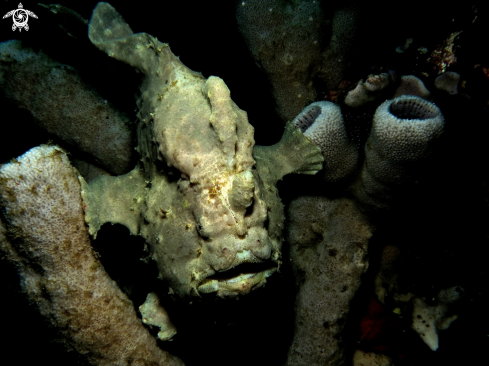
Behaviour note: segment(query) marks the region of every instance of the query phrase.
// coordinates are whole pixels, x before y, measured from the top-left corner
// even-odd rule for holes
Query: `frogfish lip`
[[[217,296],[223,297],[230,296],[243,295],[248,293],[253,289],[261,287],[266,283],[266,279],[278,270],[278,264],[270,260],[257,263],[243,263],[225,271],[217,272],[201,281],[197,288],[200,293],[211,293],[215,292]]]

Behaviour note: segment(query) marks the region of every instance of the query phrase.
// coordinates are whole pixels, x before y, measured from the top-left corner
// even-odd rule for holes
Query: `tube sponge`
[[[354,191],[355,195],[360,201],[368,206],[372,205],[378,208],[386,206],[392,197],[393,190],[412,176],[415,171],[411,164],[426,158],[431,152],[432,143],[438,138],[443,131],[445,119],[436,105],[416,96],[402,96],[392,100],[388,100],[378,107],[374,116],[371,132],[365,147],[365,161],[361,173],[361,178]]]
[[[348,139],[340,108],[333,103],[325,101],[312,103],[308,106],[294,119],[293,124],[301,130],[307,138],[320,147],[322,153],[324,158],[324,178],[330,182],[336,182],[347,176],[354,171],[357,164],[358,156],[358,152],[353,142]]]

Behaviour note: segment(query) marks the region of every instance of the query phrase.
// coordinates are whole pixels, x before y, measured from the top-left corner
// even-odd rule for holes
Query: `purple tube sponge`
[[[444,128],[444,118],[439,109],[435,104],[414,96],[402,96],[392,100],[388,100],[378,107],[374,116],[371,132],[365,147],[365,161],[361,173],[361,179],[354,189],[354,193],[359,201],[367,206],[378,208],[386,207],[391,199],[394,191],[399,185],[410,179],[415,171],[412,163],[418,163],[430,154],[433,142],[440,136]]]
[[[303,133],[307,137],[320,148],[324,158],[324,178],[330,182],[336,182],[348,176],[354,171],[357,164],[358,156],[358,152],[352,141],[350,141],[347,135],[340,108],[336,104],[325,101],[312,103],[308,106],[294,119],[293,123],[296,127],[300,128]]]

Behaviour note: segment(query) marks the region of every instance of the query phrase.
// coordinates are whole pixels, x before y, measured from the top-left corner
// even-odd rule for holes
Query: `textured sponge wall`
[[[295,328],[293,341],[289,351],[287,365],[347,365],[339,339],[348,315],[349,305],[359,286],[362,274],[367,270],[368,262],[366,257],[368,240],[371,236],[371,228],[366,218],[357,208],[353,200],[342,198],[334,200],[319,196],[303,196],[292,201],[288,210],[290,220],[287,230],[290,247],[290,257],[298,288],[295,307]]]
[[[308,102],[315,99],[315,89],[311,82],[313,75],[311,66],[318,63],[320,56],[321,22],[323,16],[319,2],[309,1],[301,1],[291,2],[286,5],[282,1],[266,0],[253,0],[237,3],[237,19],[240,30],[254,58],[267,75],[272,86],[272,92],[277,103],[277,109],[280,116],[285,120],[291,120]]]
[[[93,253],[84,221],[79,182],[65,152],[59,148],[51,146],[41,146],[31,150],[11,163],[2,166],[0,170],[0,201],[1,215],[5,225],[0,225],[0,248],[10,260],[15,263],[21,276],[21,286],[38,308],[65,336],[68,344],[82,354],[86,354],[91,363],[99,365],[181,365],[180,361],[173,358],[158,348],[154,339],[142,325],[135,313],[132,303],[110,278]]]
[[[136,157],[133,144],[133,137],[128,116],[118,111],[99,95],[95,90],[83,82],[79,74],[72,67],[58,63],[41,52],[36,52],[31,49],[22,47],[21,42],[16,40],[0,43],[0,85],[5,96],[14,104],[22,109],[28,110],[42,128],[81,150],[90,154],[101,164],[115,174],[124,174],[134,167]]]
[[[320,1],[299,0],[291,1],[269,0],[248,0],[239,2],[236,9],[238,26],[253,57],[266,74],[271,84],[273,96],[277,104],[277,112],[284,121],[290,121],[309,103],[317,99],[318,91],[315,86],[322,85],[328,90],[335,90],[344,78],[344,73],[351,62],[357,36],[357,28],[359,21],[360,7],[356,5],[339,5],[343,7],[334,11],[335,6],[322,6]],[[328,9],[328,14],[324,14],[323,9]]]

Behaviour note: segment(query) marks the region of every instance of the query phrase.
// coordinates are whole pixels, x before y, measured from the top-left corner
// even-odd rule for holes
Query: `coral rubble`
[[[451,95],[455,95],[458,94],[458,86],[460,82],[461,78],[459,74],[451,71],[447,71],[442,74],[436,78],[434,84],[436,88],[444,91]]]
[[[144,304],[139,307],[142,317],[142,321],[146,324],[148,324],[159,327],[158,338],[164,341],[169,340],[177,333],[176,327],[172,324],[168,314],[164,308],[160,305],[158,297],[155,293],[149,293]]]
[[[379,75],[369,75],[365,82],[362,80],[360,80],[355,88],[348,93],[344,101],[345,105],[352,107],[359,107],[364,105],[369,102],[379,99],[386,96],[386,90],[391,83],[392,85],[393,78],[387,73],[382,73]]]
[[[463,295],[463,289],[457,286],[440,291],[437,297],[437,304],[434,306],[427,305],[421,298],[413,298],[413,321],[412,328],[420,335],[422,340],[435,352],[439,346],[438,333],[439,330],[446,330],[454,320],[458,319],[458,315],[452,314],[447,317],[448,308],[450,304],[460,299]]]

